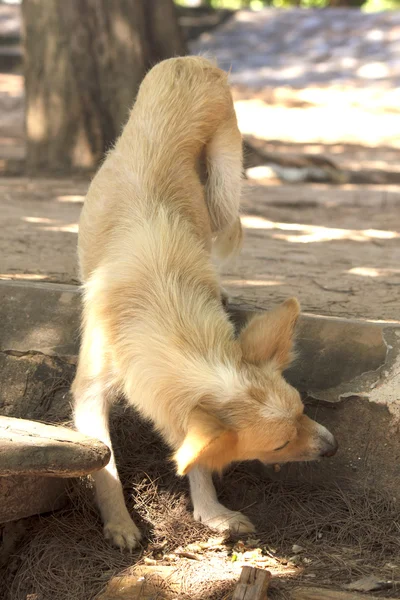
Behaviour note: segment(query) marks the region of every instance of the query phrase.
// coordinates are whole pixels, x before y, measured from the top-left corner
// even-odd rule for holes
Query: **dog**
[[[266,463],[313,460],[334,454],[338,445],[329,430],[304,415],[299,393],[285,381],[282,372],[291,362],[294,331],[301,307],[293,297],[272,311],[252,317],[237,337],[223,305],[217,266],[240,249],[242,236],[239,214],[242,171],[242,143],[226,73],[202,57],[171,58],[154,66],[144,78],[124,130],[90,184],[80,219],[78,251],[83,293],[82,339],[76,377],[72,386],[75,425],[79,431],[99,439],[110,447],[109,412],[113,399],[121,393],[145,418],[150,420],[172,449],[177,474],[189,476],[194,518],[217,530],[227,529],[242,534],[255,531],[247,516],[230,510],[218,502],[211,475],[233,462],[257,459]],[[104,524],[105,537],[116,546],[132,550],[142,537],[126,508],[113,454],[108,465],[94,475],[97,500]]]

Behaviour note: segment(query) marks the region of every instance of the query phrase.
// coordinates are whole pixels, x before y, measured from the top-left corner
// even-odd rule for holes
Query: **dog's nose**
[[[326,441],[325,445],[320,454],[321,457],[333,457],[336,453],[338,449],[338,443],[336,439],[332,436],[332,440]]]

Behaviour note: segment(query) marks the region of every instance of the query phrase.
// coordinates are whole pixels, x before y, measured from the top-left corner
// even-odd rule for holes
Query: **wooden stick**
[[[269,571],[247,566],[243,566],[241,574],[233,593],[232,600],[263,600],[267,598],[267,590],[271,578],[271,574]]]

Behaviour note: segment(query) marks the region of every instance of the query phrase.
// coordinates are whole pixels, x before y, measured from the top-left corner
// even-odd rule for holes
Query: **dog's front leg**
[[[200,466],[195,466],[188,474],[195,520],[200,521],[211,528],[221,531],[229,530],[235,533],[241,534],[254,532],[255,528],[249,519],[240,512],[232,511],[228,509],[218,502],[216,491],[212,479],[212,475],[210,471]]]
[[[119,548],[131,550],[137,546],[141,538],[140,532],[132,520],[125,505],[122,486],[118,474],[109,432],[109,403],[101,385],[94,382],[90,385],[84,385],[79,378],[79,372],[73,386],[73,391],[75,399],[74,416],[77,429],[86,434],[103,441],[111,450],[110,460],[106,467],[92,474],[95,484],[97,501],[104,525],[105,537]]]

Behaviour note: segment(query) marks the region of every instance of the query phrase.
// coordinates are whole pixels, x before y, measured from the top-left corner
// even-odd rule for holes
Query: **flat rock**
[[[65,478],[48,477],[28,476],[10,476],[0,477],[0,524],[7,523],[35,515],[47,513],[64,508],[68,503],[68,495],[67,490],[70,480]],[[0,544],[0,556],[4,549],[1,542]]]
[[[0,476],[23,475],[32,475],[55,477],[79,477],[100,469],[108,463],[110,456],[110,450],[101,442],[64,427],[48,425],[42,423],[20,419],[5,417],[0,417]]]
[[[6,281],[0,281],[0,312],[1,316],[0,351],[6,352],[11,351],[15,353],[34,352],[40,352],[47,355],[56,355],[60,357],[67,357],[76,355],[78,346],[80,307],[80,297],[77,286]]]
[[[285,465],[279,472],[270,476],[279,479],[326,481],[332,480],[350,482],[353,487],[363,489],[380,487],[398,499],[398,483],[400,475],[400,446],[398,433],[400,425],[400,328],[398,323],[361,321],[302,314],[298,327],[298,359],[285,376],[302,392],[308,414],[329,428],[339,440],[340,449],[334,459],[310,466],[305,470],[295,465]],[[49,421],[68,417],[69,405],[68,389],[74,373],[74,364],[79,345],[77,333],[80,313],[80,295],[77,287],[50,284],[47,297],[47,284],[16,286],[12,283],[6,287],[16,300],[6,303],[8,319],[19,318],[19,314],[25,310],[25,299],[20,290],[26,289],[31,307],[37,307],[31,313],[29,326],[21,320],[21,326],[28,337],[18,336],[18,329],[9,329],[8,340],[0,354],[2,377],[0,381],[0,414]],[[240,328],[249,315],[250,305],[231,306],[232,317]],[[57,347],[62,352],[69,348],[67,357],[57,356]],[[52,317],[53,308],[60,315],[59,321]]]

